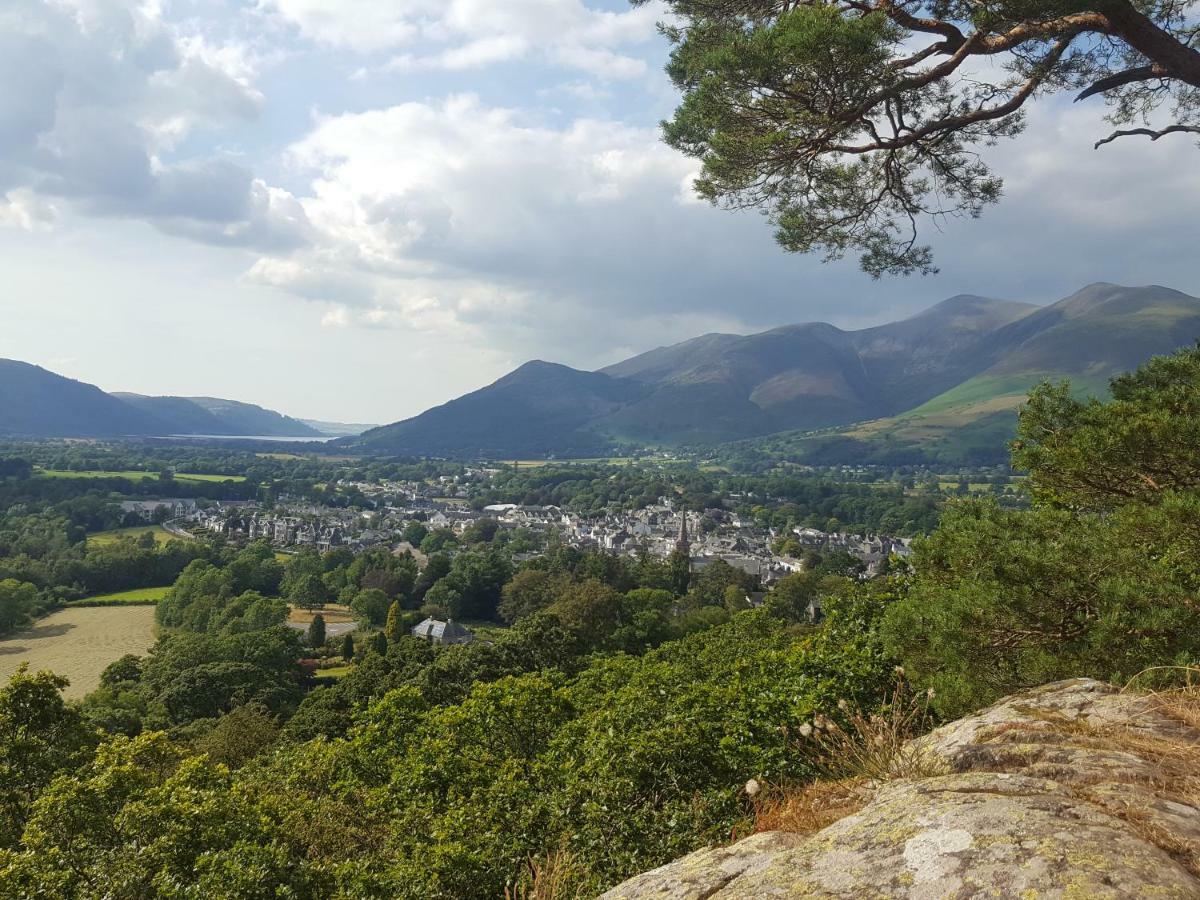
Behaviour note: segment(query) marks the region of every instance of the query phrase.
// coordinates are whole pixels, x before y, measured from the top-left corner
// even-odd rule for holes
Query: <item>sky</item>
[[[589,369],[708,331],[749,332],[809,320],[856,328],[902,318],[961,292],[1050,303],[1091,282],[1158,283],[1200,295],[1197,150],[1186,138],[1091,147],[1105,131],[1102,103],[1039,102],[1025,134],[988,152],[1006,183],[1004,200],[979,219],[926,227],[941,274],[871,281],[852,258],[830,264],[779,250],[762,215],[719,210],[697,200],[690,187],[698,165],[662,144],[658,126],[679,100],[663,69],[669,49],[656,29],[664,8],[597,0],[2,0],[0,24],[0,357],[25,360],[109,390],[230,397],[313,419],[377,423],[395,421],[490,382],[528,359],[541,358]]]

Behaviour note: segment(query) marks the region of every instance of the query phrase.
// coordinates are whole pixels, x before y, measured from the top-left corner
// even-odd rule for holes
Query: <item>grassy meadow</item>
[[[88,536],[88,542],[97,545],[101,545],[113,543],[125,538],[132,538],[136,539],[147,532],[151,532],[154,536],[155,542],[160,545],[165,544],[171,540],[181,540],[178,536],[172,534],[160,525],[146,525],[127,528],[115,529],[94,533]]]
[[[40,469],[36,472],[40,477],[80,479],[122,478],[135,481],[157,480],[160,473],[141,470],[109,471],[81,471]],[[173,477],[176,481],[201,483],[244,482],[246,476],[238,475],[180,473],[174,473]]]
[[[154,642],[154,607],[123,605],[91,608],[73,607],[57,611],[39,620],[31,627],[0,640],[0,683],[5,682],[25,662],[32,671],[50,670],[69,679],[70,683],[64,694],[69,698],[80,698],[97,687],[104,668],[125,654],[144,654]]]
[[[170,586],[160,587],[141,588],[126,591],[88,597],[69,603],[73,607],[141,605],[155,605],[171,590]]]

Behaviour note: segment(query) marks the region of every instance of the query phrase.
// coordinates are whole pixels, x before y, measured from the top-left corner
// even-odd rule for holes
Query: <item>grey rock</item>
[[[1151,698],[1125,694],[1099,682],[1075,679],[1011,697],[980,713],[946,725],[914,743],[915,748],[941,762],[950,774],[897,781],[878,786],[866,808],[807,838],[775,832],[758,835],[725,848],[703,850],[611,889],[602,900],[748,900],[762,898],[911,898],[915,900],[990,898],[1097,900],[1104,898],[1200,898],[1200,884],[1193,867],[1200,854],[1200,810],[1171,794],[1178,773],[1162,748],[1196,745],[1200,735],[1161,712]]]

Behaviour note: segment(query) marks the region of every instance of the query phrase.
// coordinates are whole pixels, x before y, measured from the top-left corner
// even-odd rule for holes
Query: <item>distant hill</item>
[[[300,421],[254,405],[210,398],[154,397],[120,393],[109,394],[92,385],[69,379],[37,366],[13,360],[0,360],[0,435],[28,437],[102,437],[192,435],[294,437],[318,437],[323,433]]]
[[[1134,369],[1153,356],[1168,353],[1200,339],[1200,299],[1160,286],[1133,288],[1101,283],[1093,285],[992,332],[971,351],[977,370],[950,389],[902,413],[846,428],[833,435],[779,434],[761,441],[762,448],[816,462],[1004,462],[1007,458],[1007,442],[1013,435],[1017,411],[1030,389],[1041,381],[1069,379],[1077,395],[1104,396],[1112,376]]]
[[[637,379],[655,387],[646,398],[615,413],[601,426],[609,433],[635,441],[709,443],[799,428],[820,428],[893,414],[936,395],[963,380],[971,372],[972,352],[983,337],[1032,313],[1037,306],[960,295],[908,320],[849,333],[823,322],[789,326],[750,336],[712,335],[647,353],[602,370],[607,374]]]
[[[535,360],[524,365],[493,384],[407,420],[336,442],[369,451],[417,455],[486,457],[490,456],[537,457],[552,454],[586,455],[604,451],[612,442],[589,426],[641,397],[648,390],[637,382]]]
[[[300,419],[303,423],[315,429],[321,434],[336,437],[346,437],[359,435],[366,431],[379,427],[379,424],[351,423],[345,423],[306,419]]]
[[[126,393],[114,393],[113,395],[171,425],[170,435],[227,435],[278,437],[321,437],[324,433],[301,421],[253,404],[208,397],[155,397]]]
[[[153,434],[159,426],[154,416],[102,391],[95,386],[63,377],[40,367],[19,361],[3,359],[0,363],[0,434],[20,436],[69,437],[89,436],[102,437]]]
[[[1200,337],[1200,300],[1167,288],[1095,284],[1049,307],[968,295],[953,297],[907,320],[850,332],[824,323],[796,324],[753,335],[711,334],[644,353],[592,374],[542,362],[529,363],[489,386],[416,417],[339,442],[374,452],[458,456],[593,455],[618,445],[711,445],[759,438],[760,446],[806,458],[920,456],[939,443],[955,451],[1001,458],[1020,399],[1042,378],[1070,377],[1081,390],[1102,391],[1111,376]]]

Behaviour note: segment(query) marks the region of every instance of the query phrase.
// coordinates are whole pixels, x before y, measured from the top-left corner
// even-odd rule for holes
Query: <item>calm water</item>
[[[324,443],[334,440],[338,436],[328,435],[314,437],[310,436],[289,437],[281,436],[229,435],[170,435],[166,437],[172,440],[228,440],[288,443]]]

